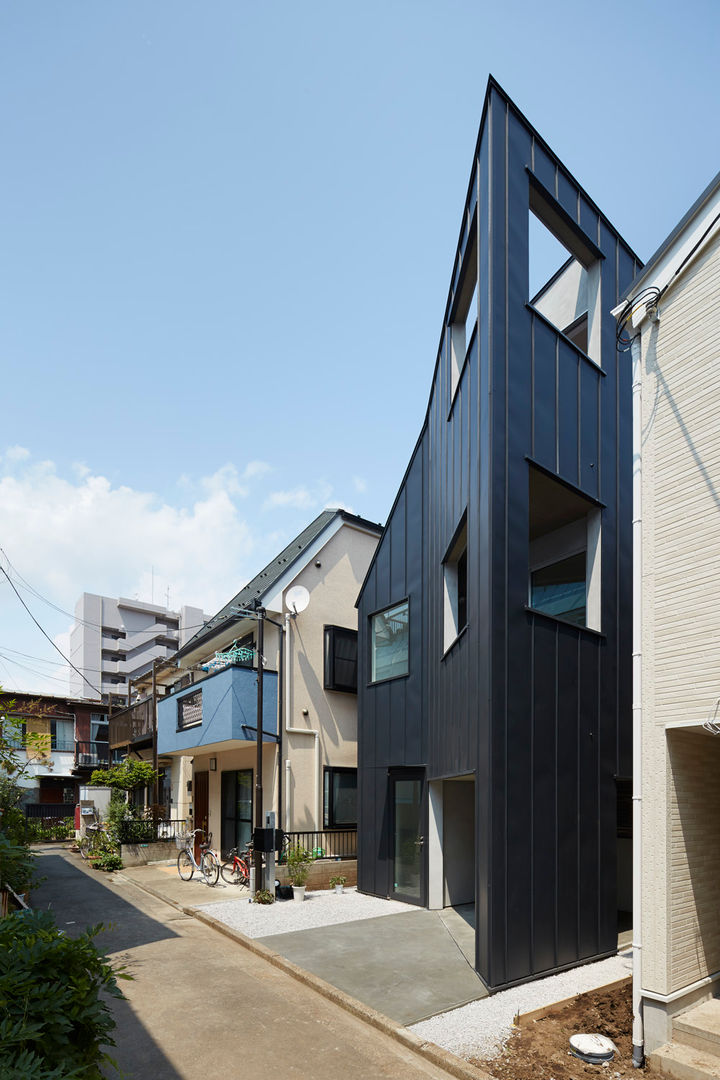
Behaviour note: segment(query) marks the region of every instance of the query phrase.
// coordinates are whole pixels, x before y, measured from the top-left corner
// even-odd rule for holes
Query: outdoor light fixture
[[[209,767],[210,771],[216,771],[217,769],[217,759],[213,757],[214,758],[210,758],[209,763]]]

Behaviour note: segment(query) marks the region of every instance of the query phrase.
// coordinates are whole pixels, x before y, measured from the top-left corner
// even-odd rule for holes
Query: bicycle
[[[223,880],[230,884],[245,885],[249,885],[249,867],[252,857],[252,850],[249,846],[241,856],[238,852],[237,846],[232,849],[228,858],[221,866],[220,871]]]
[[[78,850],[83,860],[87,861],[89,856],[102,853],[106,843],[106,832],[104,826],[100,823],[92,823],[86,826],[86,834],[77,841]]]
[[[212,834],[208,834],[207,841],[200,843],[200,858],[199,862],[195,859],[194,850],[194,837],[198,834],[203,835],[205,830],[197,829],[183,839],[184,848],[178,853],[177,864],[178,874],[182,880],[190,881],[196,869],[200,873],[210,887],[218,882],[220,863],[215,853],[210,850],[210,845]]]

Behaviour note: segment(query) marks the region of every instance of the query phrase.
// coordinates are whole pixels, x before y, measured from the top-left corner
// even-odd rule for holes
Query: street
[[[446,1080],[449,1074],[260,958],[205,925],[149,895],[130,882],[88,868],[79,858],[59,846],[39,848],[39,871],[47,880],[32,894],[32,907],[53,909],[59,927],[72,935],[100,922],[109,927],[97,939],[98,946],[133,975],[133,981],[121,983],[128,1001],[111,1003],[117,1021],[115,1057],[124,1075],[132,1080],[199,1080],[213,1073],[248,1072],[306,1078],[392,1078],[399,1080],[424,1077]]]

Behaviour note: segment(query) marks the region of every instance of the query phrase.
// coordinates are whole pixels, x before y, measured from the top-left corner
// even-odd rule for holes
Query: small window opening
[[[529,483],[529,607],[574,624],[600,630],[600,529],[601,511],[587,499],[538,470],[531,468]]]
[[[453,307],[449,329],[451,393],[451,402],[453,402],[468,353],[471,347],[478,320],[478,297],[477,246],[475,240],[475,218],[471,226],[471,236],[463,263],[463,272]]]
[[[467,522],[464,516],[444,562],[444,651],[448,649],[466,626],[467,622]]]
[[[588,253],[574,252],[556,237],[553,231],[543,220],[544,205],[541,197],[535,193],[533,204],[528,216],[528,272],[530,304],[554,326],[595,362],[600,363],[600,267],[598,262],[588,262]]]

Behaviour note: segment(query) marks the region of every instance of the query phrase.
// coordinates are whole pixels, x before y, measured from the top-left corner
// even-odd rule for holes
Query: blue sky
[[[326,505],[343,505],[377,522],[385,519],[422,423],[487,77],[491,71],[640,256],[647,259],[720,167],[717,147],[719,6],[714,2],[500,4],[448,2],[286,3],[124,1],[5,3],[0,3],[0,131],[4,160],[0,181],[0,350],[3,387],[0,432],[0,544],[14,571],[65,611],[83,590],[148,598],[198,604],[211,613]],[[3,580],[0,589],[0,682],[17,689],[64,689],[49,647]],[[48,634],[66,646],[69,621],[13,579]]]

